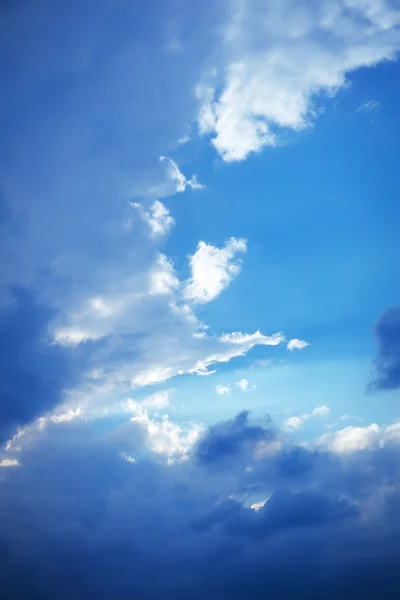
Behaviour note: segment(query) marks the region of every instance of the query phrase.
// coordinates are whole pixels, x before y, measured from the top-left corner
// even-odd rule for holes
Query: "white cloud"
[[[348,426],[333,432],[328,432],[319,437],[316,444],[325,446],[333,452],[339,453],[356,452],[366,450],[373,447],[382,447],[388,443],[400,443],[400,420],[389,425],[380,427],[375,422],[368,426]]]
[[[284,421],[282,426],[285,431],[294,431],[302,427],[305,422],[312,418],[324,417],[328,417],[330,414],[330,408],[326,405],[317,406],[313,411],[313,412],[291,417]]]
[[[170,230],[175,222],[173,217],[170,214],[166,206],[160,201],[156,199],[151,206],[148,212],[147,212],[140,203],[131,203],[132,207],[137,210],[143,221],[149,226],[152,237],[161,237],[166,235]]]
[[[259,151],[265,146],[274,146],[280,142],[280,132],[285,129],[299,131],[311,125],[320,111],[316,103],[318,97],[323,94],[332,96],[347,83],[347,75],[360,67],[370,67],[386,59],[392,59],[400,46],[400,11],[383,0],[345,0],[341,2],[327,2],[321,0],[311,3],[307,0],[286,0],[282,2],[261,2],[257,0],[244,0],[233,3],[231,20],[225,31],[224,52],[227,62],[222,69],[224,76],[215,84],[199,86],[197,92],[200,103],[198,123],[200,133],[211,133],[213,145],[225,161],[245,160],[249,153]]]
[[[222,249],[202,241],[198,245],[195,253],[189,257],[191,272],[191,276],[185,287],[184,294],[187,299],[195,303],[206,303],[211,301],[217,297],[229,284],[232,280],[240,271],[240,261],[236,259],[237,253],[247,251],[246,240],[240,239],[230,238]]]
[[[230,387],[219,384],[219,385],[216,386],[216,391],[218,395],[228,395],[230,392]]]
[[[141,403],[142,406],[148,409],[154,409],[158,410],[166,408],[170,405],[170,397],[174,390],[170,389],[168,390],[162,390],[155,393],[151,395],[146,397]]]
[[[180,170],[177,164],[171,159],[167,157],[161,156],[159,161],[166,164],[167,174],[170,180],[174,183],[175,187],[175,192],[184,192],[188,186],[189,187],[195,190],[199,190],[204,188],[204,185],[198,182],[195,174],[188,180]]]
[[[146,436],[146,445],[150,451],[165,457],[169,462],[185,459],[189,451],[197,441],[205,428],[202,423],[191,422],[179,424],[170,420],[167,413],[159,417],[151,418],[145,408],[139,403],[132,401],[131,405],[134,416],[116,432],[116,437],[123,438],[129,443],[129,439],[132,437],[131,426],[139,426]]]
[[[287,342],[287,349],[290,351],[299,350],[303,349],[309,345],[309,343],[305,341],[295,338],[292,339]]]
[[[8,458],[0,460],[0,468],[5,468],[19,466],[20,464],[17,459],[9,459]]]
[[[149,293],[156,295],[170,294],[179,287],[180,283],[175,271],[172,261],[165,255],[160,253],[155,263],[150,271],[150,282]]]
[[[364,450],[378,442],[381,436],[380,427],[374,423],[369,426],[363,427],[349,426],[335,432],[329,432],[324,434],[319,438],[318,443],[322,445],[326,445],[331,451],[339,453],[359,451]]]
[[[303,424],[305,420],[304,417],[293,416],[284,421],[283,426],[283,430],[288,431],[293,431],[299,429]]]
[[[330,414],[330,410],[328,406],[326,405],[320,405],[322,406],[317,406],[313,411],[311,416],[313,417],[317,417],[322,416],[322,417],[329,416]]]
[[[242,388],[240,389],[244,392],[251,390],[255,390],[257,386],[254,384],[250,384],[248,380],[244,378],[235,384]]]

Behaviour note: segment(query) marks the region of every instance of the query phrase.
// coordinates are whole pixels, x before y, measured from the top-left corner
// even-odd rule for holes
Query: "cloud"
[[[149,227],[151,235],[152,237],[164,236],[169,232],[175,222],[173,217],[170,215],[169,211],[161,201],[157,200],[151,205],[149,212],[146,212],[141,203],[132,203],[132,207],[136,209],[143,221],[147,223]]]
[[[386,310],[375,325],[375,335],[378,347],[378,354],[375,361],[376,373],[375,377],[370,385],[370,389],[395,389],[400,387],[400,305]]]
[[[329,407],[325,405],[321,405],[316,407],[310,414],[305,414],[291,417],[284,421],[283,426],[284,431],[294,431],[300,428],[304,423],[310,419],[318,417],[327,417],[330,415],[330,411]]]
[[[273,439],[273,434],[271,430],[264,428],[262,425],[249,422],[249,415],[248,411],[242,411],[233,419],[210,427],[200,440],[195,448],[195,458],[202,464],[211,464],[228,459],[237,459],[240,454],[249,448],[254,448],[255,444],[259,442]]]
[[[50,423],[37,439],[22,449],[19,468],[2,468],[0,504],[1,542],[0,592],[12,600],[31,594],[44,599],[69,595],[79,599],[91,594],[100,600],[112,597],[128,600],[134,590],[139,597],[163,600],[189,596],[199,600],[216,597],[243,600],[249,597],[292,598],[304,589],[312,600],[354,596],[392,598],[398,585],[399,511],[396,483],[399,472],[399,445],[371,449],[362,456],[349,451],[345,461],[325,449],[308,450],[300,447],[283,447],[274,454],[253,458],[255,448],[263,440],[275,439],[279,432],[272,432],[270,424],[253,423],[246,412],[206,430],[187,454],[186,460],[167,461],[170,446],[156,443],[145,457],[135,459],[120,447],[128,440],[140,456],[142,442],[148,445],[149,437],[140,438],[140,423],[125,438],[105,436],[82,422]]]
[[[257,386],[254,384],[250,384],[248,380],[244,378],[237,382],[236,386],[237,384],[241,389],[244,392],[251,390],[255,390]]]
[[[324,434],[318,439],[318,443],[327,447],[330,451],[338,453],[344,453],[361,451],[369,449],[377,446],[382,447],[387,443],[396,442],[400,442],[400,423],[396,422],[387,426],[379,427],[375,422],[368,426],[349,426],[333,432],[328,432]]]
[[[279,3],[263,3],[258,0],[248,0],[233,3],[231,19],[225,29],[224,44],[224,55],[217,80],[199,85],[197,94],[200,103],[198,125],[200,133],[212,135],[212,144],[224,160],[229,162],[243,160],[252,152],[257,152],[266,146],[277,146],[286,131],[300,131],[311,126],[322,109],[324,98],[333,96],[348,83],[348,75],[362,67],[370,67],[384,60],[393,59],[400,47],[400,35],[398,30],[400,11],[385,0],[356,2],[349,0],[331,3],[287,0]]]
[[[217,298],[220,294],[240,272],[240,260],[236,259],[237,253],[246,252],[247,248],[246,240],[242,239],[230,238],[222,249],[202,241],[198,245],[195,253],[189,257],[189,261],[191,269],[191,276],[186,285],[184,292],[185,298],[194,303],[198,303],[202,304],[207,303]]]
[[[219,385],[216,386],[216,391],[218,395],[227,395],[231,392],[230,387],[219,384]]]
[[[11,303],[0,310],[0,337],[2,346],[0,350],[0,377],[2,382],[0,396],[0,442],[13,431],[16,426],[25,424],[49,411],[62,401],[66,386],[77,383],[78,364],[70,352],[53,344],[48,332],[49,324],[54,316],[53,311],[37,301],[34,294],[22,289],[13,289]],[[84,368],[85,358],[80,356],[81,369]]]
[[[141,406],[145,407],[147,409],[153,409],[158,410],[166,408],[170,405],[170,398],[174,390],[170,389],[168,390],[162,390],[148,396],[141,402]]]
[[[300,350],[301,350],[308,346],[309,344],[308,342],[295,338],[290,340],[289,340],[287,344],[287,348],[289,351]]]
[[[360,105],[356,110],[356,112],[360,112],[369,113],[374,111],[380,108],[380,103],[376,101],[372,100],[370,100]]]
[[[173,193],[180,192],[184,192],[188,186],[189,187],[194,190],[199,190],[205,188],[202,184],[197,181],[196,175],[194,175],[188,180],[180,170],[177,164],[171,159],[167,157],[161,156],[159,161],[166,164],[167,174],[169,178],[174,184],[175,188]]]

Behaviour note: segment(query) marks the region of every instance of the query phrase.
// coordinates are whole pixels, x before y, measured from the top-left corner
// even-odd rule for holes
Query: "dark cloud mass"
[[[49,411],[61,402],[65,386],[73,383],[74,379],[69,351],[51,343],[48,326],[53,315],[52,311],[37,302],[33,294],[24,288],[13,289],[11,302],[0,310],[0,378],[1,382],[0,399],[0,442],[10,435],[17,426],[26,424]]]
[[[119,455],[118,443],[91,430],[88,423],[49,425],[41,436],[27,445],[21,456],[22,466],[8,469],[1,482],[0,509],[0,596],[9,599],[79,599],[95,598],[100,600],[157,599],[221,599],[244,600],[250,598],[292,599],[343,598],[396,599],[400,584],[398,565],[400,557],[400,517],[395,483],[399,475],[399,451],[396,445],[339,460],[329,454],[293,448],[256,459],[252,458],[262,435],[247,436],[246,462],[236,461],[228,465],[218,459],[226,456],[226,447],[237,447],[238,423],[252,428],[247,416],[241,415],[206,432],[189,460],[168,465],[150,460],[129,463]],[[213,440],[213,469],[197,459],[198,447],[205,449],[211,435]],[[257,511],[249,507],[252,502],[267,500]],[[360,484],[354,487],[351,482],[358,478]],[[270,436],[267,426],[263,436]]]
[[[378,345],[378,355],[376,359],[376,377],[371,386],[372,388],[385,389],[394,389],[400,387],[400,306],[396,306],[385,311],[376,324],[375,329],[375,333]]]

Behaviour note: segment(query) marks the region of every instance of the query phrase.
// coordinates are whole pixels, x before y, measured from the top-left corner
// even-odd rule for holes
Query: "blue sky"
[[[398,553],[398,485],[400,357],[398,151],[400,128],[400,10],[395,0],[247,0],[188,2],[182,0],[57,2],[24,1],[2,5],[0,145],[0,371],[3,387],[0,397],[0,554],[0,593],[8,598],[128,598],[131,589],[139,598],[314,598],[345,597],[354,587],[367,598],[392,598],[399,578],[392,566]],[[36,557],[37,531],[44,531],[41,554]],[[308,548],[310,564],[305,564],[297,548]],[[296,594],[288,574],[298,574]],[[138,567],[128,575],[132,559]]]

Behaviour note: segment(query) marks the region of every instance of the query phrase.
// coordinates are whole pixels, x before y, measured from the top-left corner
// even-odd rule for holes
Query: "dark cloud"
[[[308,457],[294,448],[253,460],[247,455],[251,472],[246,471],[244,464],[224,470],[205,469],[197,458],[169,465],[149,460],[130,463],[120,457],[117,442],[104,437],[83,422],[61,425],[50,424],[34,442],[26,443],[21,454],[21,467],[7,469],[0,483],[0,595],[8,600],[39,598],[121,600],[136,598],[153,600],[200,599],[244,600],[248,598],[293,599],[341,598],[392,599],[399,588],[400,522],[396,484],[399,474],[399,448],[395,446],[348,457],[343,461],[313,452]],[[251,498],[242,493],[247,474],[253,474],[252,486],[264,491],[265,506],[256,511],[249,507]],[[235,440],[237,424],[249,418],[240,416],[218,426],[218,431],[232,431]],[[362,496],[355,493],[350,483],[361,469],[365,475]],[[292,464],[307,465],[306,474],[303,467],[279,470],[276,465],[288,463],[288,456],[297,457]]]
[[[400,387],[400,305],[386,310],[375,325],[375,333],[378,345],[378,355],[375,362],[376,366],[376,376],[370,387],[373,389],[395,389]]]
[[[54,314],[44,306],[38,303],[31,292],[20,288],[13,290],[11,302],[0,310],[0,378],[1,382],[0,399],[0,443],[8,436],[16,426],[23,425],[44,414],[61,402],[65,386],[74,382],[75,378],[69,351],[51,343],[47,327]]]
[[[248,448],[253,448],[255,443],[262,441],[270,440],[274,438],[273,432],[259,424],[249,423],[249,411],[243,411],[234,418],[218,424],[209,428],[197,445],[195,452],[197,460],[203,464],[212,464],[226,459],[235,458],[242,452]]]

